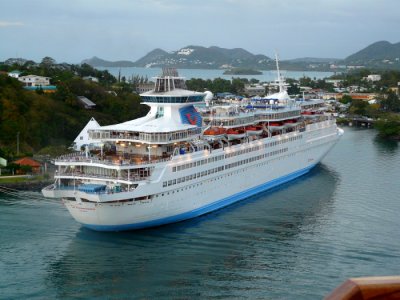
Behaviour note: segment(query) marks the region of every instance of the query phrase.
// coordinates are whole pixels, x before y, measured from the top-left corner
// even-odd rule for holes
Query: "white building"
[[[8,73],[9,78],[10,77],[15,78],[19,78],[19,77],[22,72],[17,70],[14,70]]]
[[[244,92],[249,95],[252,96],[259,95],[257,96],[265,95],[265,87],[261,85],[245,85],[244,88]]]
[[[96,129],[96,128],[100,127],[99,123],[92,117],[90,120],[80,133],[76,138],[74,141],[73,145],[73,149],[76,151],[81,151],[81,147],[89,144],[89,136],[88,131],[92,129]]]
[[[99,81],[100,80],[96,77],[90,76],[86,76],[81,79],[85,80],[90,81],[98,83]]]
[[[49,77],[45,77],[34,75],[28,75],[26,76],[22,76],[17,79],[22,82],[26,86],[46,86],[50,85],[50,79]]]
[[[372,74],[368,75],[366,79],[369,81],[375,82],[376,81],[380,81],[381,79],[381,75],[375,74]]]
[[[342,81],[343,80],[337,79],[326,79],[325,81],[326,83],[330,83],[334,85],[334,87],[339,87],[341,85]]]

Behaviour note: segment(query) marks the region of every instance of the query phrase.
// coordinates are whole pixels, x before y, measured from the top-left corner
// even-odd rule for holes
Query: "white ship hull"
[[[149,182],[133,191],[103,196],[122,200],[121,202],[87,201],[80,201],[76,191],[63,192],[64,204],[76,221],[89,228],[102,231],[116,231],[152,227],[193,218],[216,210],[294,179],[306,173],[318,163],[334,145],[343,131],[337,128],[334,121],[330,120],[317,124],[308,125],[305,131],[299,134],[299,132],[286,134],[287,140],[284,144],[270,145],[271,141],[280,141],[283,137],[258,140],[238,147],[214,150],[208,157],[225,155],[225,158],[206,165],[173,173],[172,166],[178,162],[173,160],[163,165],[164,170],[160,174],[158,178],[152,178]],[[163,182],[180,174],[184,177],[194,172],[198,174],[204,170],[220,168],[217,172],[170,186],[163,186]],[[226,158],[227,153],[243,148],[244,154]],[[254,145],[264,145],[261,149],[251,153],[246,153],[246,147],[254,147]],[[132,200],[136,197],[145,194],[152,196],[144,200]],[[188,156],[186,159],[196,160],[196,155]],[[301,135],[301,139],[295,137]]]
[[[205,110],[197,109],[193,106],[203,102],[205,94],[186,90],[183,78],[174,69],[164,69],[162,75],[156,78],[154,90],[140,94],[143,102],[151,108],[146,116],[118,124],[102,126],[87,130],[92,152],[70,154],[59,157],[55,162],[58,167],[54,184],[42,190],[45,197],[61,198],[71,214],[78,222],[91,229],[102,231],[116,231],[152,227],[193,218],[221,208],[294,179],[308,172],[326,155],[342,133],[332,117],[321,114],[319,108],[325,103],[319,101],[300,106],[286,93],[277,62],[279,85],[279,92],[268,96],[266,101],[275,103],[269,107],[249,109],[235,105],[213,106]],[[302,107],[316,113],[315,118],[305,120],[301,115]],[[247,133],[243,129],[252,127],[261,130]],[[218,139],[211,134],[219,134]]]

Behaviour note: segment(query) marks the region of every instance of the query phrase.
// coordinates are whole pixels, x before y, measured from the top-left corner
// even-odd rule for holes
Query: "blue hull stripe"
[[[273,180],[269,182],[260,185],[238,193],[202,207],[188,212],[172,216],[139,223],[116,225],[104,225],[82,224],[84,226],[93,230],[100,231],[118,231],[138,229],[153,227],[176,222],[196,217],[219,209],[244,199],[282,184],[292,180],[309,172],[315,165],[314,165]]]

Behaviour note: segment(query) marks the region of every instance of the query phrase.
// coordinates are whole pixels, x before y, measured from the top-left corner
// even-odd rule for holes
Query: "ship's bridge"
[[[141,94],[140,95],[144,103],[150,106],[154,106],[155,104],[166,105],[183,105],[192,104],[196,103],[203,102],[206,95],[205,93],[196,92],[187,90],[184,78],[179,76],[177,71],[173,68],[164,68],[161,76],[155,78],[155,86],[154,90]]]
[[[162,94],[151,91],[140,95],[142,99],[144,104],[148,104],[148,105],[156,103],[159,104],[191,104],[195,103],[204,102],[205,93],[191,92],[184,90],[179,90],[179,89],[172,92],[166,92]]]

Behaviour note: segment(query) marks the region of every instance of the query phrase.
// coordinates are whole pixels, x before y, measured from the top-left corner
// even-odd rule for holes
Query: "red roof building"
[[[18,160],[14,161],[14,163],[19,165],[22,166],[30,166],[32,169],[32,173],[40,173],[40,169],[41,165],[40,163],[28,157],[25,157]]]

